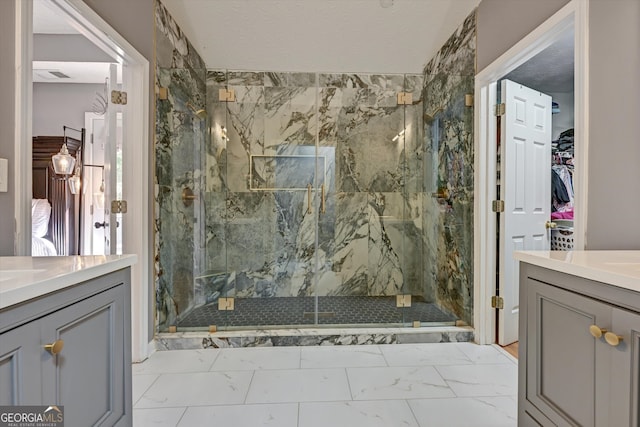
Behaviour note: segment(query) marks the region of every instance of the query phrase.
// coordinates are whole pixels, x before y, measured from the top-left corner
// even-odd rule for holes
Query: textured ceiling
[[[224,68],[240,70],[412,73],[420,73],[427,62],[478,4],[479,0],[201,0],[161,0],[200,54],[209,68]]]
[[[504,77],[544,93],[574,92],[574,41],[573,30],[568,30],[559,40],[527,62]]]

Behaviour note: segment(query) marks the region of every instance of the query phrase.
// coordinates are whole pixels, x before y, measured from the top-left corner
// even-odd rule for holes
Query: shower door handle
[[[321,214],[325,214],[326,212],[325,193],[325,186],[326,185],[322,184],[321,189],[321,203],[320,212]]]
[[[307,189],[307,196],[308,202],[307,213],[310,214],[312,213],[312,185],[310,184],[308,184]]]

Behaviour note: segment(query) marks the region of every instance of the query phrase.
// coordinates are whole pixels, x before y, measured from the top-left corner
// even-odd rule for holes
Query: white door
[[[83,172],[84,182],[82,186],[83,200],[82,213],[83,217],[82,242],[82,255],[105,255],[105,200],[104,165],[106,132],[104,114],[85,112],[85,126],[87,138],[85,145]]]
[[[504,202],[504,211],[500,216],[500,264],[498,292],[503,299],[504,307],[498,311],[498,344],[507,345],[518,340],[519,292],[518,288],[519,276],[518,262],[513,259],[513,252],[517,250],[548,250],[550,245],[550,233],[545,225],[550,219],[551,195],[551,141],[552,135],[551,116],[551,97],[547,95],[508,80],[503,80],[501,84],[501,99],[505,106],[505,113],[501,119],[501,143],[500,190],[501,198]]]
[[[122,75],[118,70],[119,65],[111,64],[109,73],[108,94],[109,102],[105,119],[106,134],[104,160],[105,189],[104,200],[105,226],[105,254],[122,254],[122,242],[123,214],[112,212],[112,202],[116,200],[122,200],[122,150],[123,138],[122,115],[122,105],[112,102],[112,92],[122,90],[123,85],[118,84],[118,74]]]

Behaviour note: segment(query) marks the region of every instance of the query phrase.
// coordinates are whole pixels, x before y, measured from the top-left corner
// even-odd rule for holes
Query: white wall
[[[115,62],[115,60],[105,53],[82,35],[62,34],[34,34],[33,60],[38,61],[62,61],[85,62]]]
[[[77,129],[84,127],[84,112],[92,112],[92,105],[96,98],[96,92],[103,93],[104,85],[98,84],[41,83],[34,83],[33,90],[33,136],[51,136],[63,134],[63,126],[68,126]],[[77,137],[77,133],[71,132],[68,136]]]

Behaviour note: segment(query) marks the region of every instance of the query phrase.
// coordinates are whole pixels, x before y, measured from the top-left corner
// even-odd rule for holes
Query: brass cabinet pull
[[[45,344],[44,348],[53,355],[56,355],[61,352],[64,346],[64,341],[61,339],[59,339],[50,344]]]
[[[553,229],[557,227],[557,224],[553,222],[549,221],[546,221],[545,224],[545,228],[548,229]]]
[[[307,213],[310,214],[312,213],[312,185],[310,184],[308,184],[307,189],[308,200],[308,204]]]
[[[604,335],[603,334],[607,333],[607,330],[599,327],[596,325],[590,325],[589,330],[591,334],[594,338],[600,338]]]
[[[320,211],[322,214],[326,213],[325,194],[325,186],[326,185],[322,184],[321,189],[321,206]]]
[[[606,332],[605,335],[605,339],[608,344],[614,347],[618,346],[623,340],[623,337],[612,332]]]

